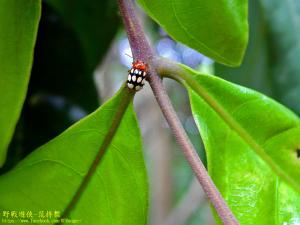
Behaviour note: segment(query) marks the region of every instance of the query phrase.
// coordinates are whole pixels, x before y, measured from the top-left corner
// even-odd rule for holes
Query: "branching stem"
[[[132,0],[118,0],[120,10],[128,37],[134,60],[141,60],[149,64],[149,73],[148,80],[157,101],[161,109],[163,114],[169,125],[177,141],[181,147],[185,156],[207,196],[213,205],[224,225],[235,225],[239,224],[238,222],[224,200],[208,174],[197,153],[180,122],[177,115],[163,86],[161,78],[156,74],[155,68],[152,62],[154,55],[141,26],[135,12],[134,5]]]

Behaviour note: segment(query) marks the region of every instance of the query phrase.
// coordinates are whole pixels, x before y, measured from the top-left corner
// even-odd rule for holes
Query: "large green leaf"
[[[241,62],[246,48],[248,35],[247,14],[247,0],[231,0],[233,1],[220,0],[139,0],[140,4],[149,15],[164,28],[166,32],[176,40],[185,44],[223,64],[231,66],[238,66]]]
[[[214,181],[241,224],[271,224],[280,225],[285,223],[292,224],[300,218],[300,160],[299,156],[300,138],[300,121],[298,117],[286,108],[269,98],[257,92],[228,82],[214,76],[200,74],[182,65],[173,64],[169,68],[161,67],[160,72],[171,75],[180,80],[187,86],[189,92],[193,114],[200,131],[207,152],[208,170]]]
[[[269,34],[268,42],[270,50],[270,74],[273,81],[273,87],[275,98],[292,109],[300,115],[300,106],[299,102],[300,90],[300,65],[299,61],[300,55],[300,1],[296,0],[290,0],[286,1],[278,0],[260,0],[267,26],[266,27]]]
[[[107,225],[121,225],[126,224],[135,225],[146,224],[147,216],[147,204],[148,197],[146,173],[142,153],[141,137],[132,105],[132,95],[123,87],[120,92],[96,111],[71,127],[63,133],[31,154],[8,173],[0,177],[0,210],[30,210],[34,213],[44,210],[48,210],[64,212],[72,200],[72,208],[69,218],[82,220],[80,224]],[[78,188],[84,179],[87,185],[82,188]],[[88,172],[89,168],[96,168],[95,172]],[[73,196],[80,189],[79,198]],[[87,183],[87,177],[91,178]]]
[[[40,0],[1,0],[0,3],[0,97],[0,168],[3,164],[6,157],[6,150],[10,141],[24,101],[27,89],[33,56],[33,51],[40,15]]]

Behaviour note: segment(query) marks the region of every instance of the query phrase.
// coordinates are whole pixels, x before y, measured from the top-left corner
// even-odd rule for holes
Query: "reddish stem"
[[[214,207],[224,225],[238,225],[238,222],[224,200],[208,174],[197,153],[180,122],[177,115],[163,86],[161,78],[156,73],[154,66],[152,62],[154,55],[136,15],[132,0],[118,0],[120,10],[127,33],[133,56],[135,60],[141,60],[148,64],[149,70],[148,80],[158,103],[164,116],[168,123],[176,139],[183,151],[185,157],[189,163],[204,191]]]

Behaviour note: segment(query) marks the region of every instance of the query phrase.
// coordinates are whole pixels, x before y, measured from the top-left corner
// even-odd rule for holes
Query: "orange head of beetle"
[[[133,62],[132,65],[133,68],[136,69],[144,71],[147,71],[147,63],[146,65],[143,61],[137,60]]]

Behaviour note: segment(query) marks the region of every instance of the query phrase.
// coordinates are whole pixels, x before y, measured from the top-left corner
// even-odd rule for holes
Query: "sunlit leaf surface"
[[[247,43],[248,35],[247,12],[247,0],[235,0],[231,1],[215,0],[200,0],[196,1],[192,0],[138,0],[143,8],[158,24],[164,28],[166,32],[176,40],[210,57],[223,64],[231,66],[237,66],[241,63]]]
[[[73,203],[73,207],[69,217],[74,220],[80,220],[81,224],[92,225],[120,225],[129,224],[134,225],[147,224],[148,188],[142,150],[141,137],[131,101],[127,89],[124,89],[93,113],[75,124],[53,140],[36,150],[17,165],[14,169],[0,177],[0,210],[29,210],[36,213],[45,210],[58,211],[62,214],[70,203],[96,157],[100,148],[108,144],[96,170],[91,176],[91,180],[81,192],[80,197]],[[121,123],[115,133],[111,129],[115,118],[121,119]],[[120,113],[120,107],[123,108],[124,113]],[[123,102],[126,100],[129,105]]]
[[[296,224],[300,217],[300,157],[300,119],[288,109],[271,99],[255,91],[231,83],[214,76],[200,74],[182,65],[174,65],[169,73],[175,74],[186,86],[189,92],[193,115],[199,128],[207,153],[208,170],[214,181],[241,224],[271,224],[280,225],[285,223]],[[168,74],[168,70],[163,72]]]

